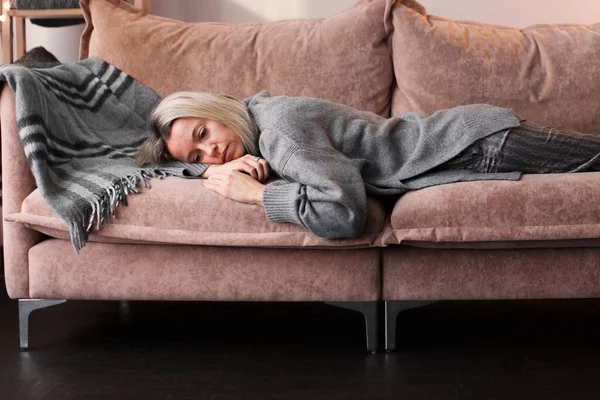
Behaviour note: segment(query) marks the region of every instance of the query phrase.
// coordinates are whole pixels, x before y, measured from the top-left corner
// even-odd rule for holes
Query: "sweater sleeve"
[[[345,156],[333,149],[303,149],[296,147],[290,148],[278,169],[285,180],[272,182],[265,187],[263,201],[266,214],[270,220],[278,222],[290,222],[298,224],[320,237],[329,239],[359,236],[363,229],[367,213],[367,200],[365,188],[358,166]]]

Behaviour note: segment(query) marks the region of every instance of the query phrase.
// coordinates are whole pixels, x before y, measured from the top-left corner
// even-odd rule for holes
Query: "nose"
[[[218,147],[216,143],[203,143],[201,144],[200,145],[200,149],[206,158],[214,159],[215,158],[219,158],[220,156],[218,153]],[[210,160],[213,161],[215,160]]]
[[[216,144],[215,143],[211,143],[206,145],[206,151],[207,155],[212,155],[210,156],[216,155],[218,148]]]

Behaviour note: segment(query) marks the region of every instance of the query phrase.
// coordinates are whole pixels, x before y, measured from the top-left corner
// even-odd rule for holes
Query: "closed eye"
[[[196,134],[197,140],[203,140],[206,135],[206,130],[205,125],[201,125],[199,129],[197,127],[196,132]],[[200,163],[202,158],[201,156],[201,152],[197,152],[193,159],[193,162]]]

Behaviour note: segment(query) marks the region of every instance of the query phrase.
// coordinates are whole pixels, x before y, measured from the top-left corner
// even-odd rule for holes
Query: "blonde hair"
[[[172,94],[164,98],[153,111],[151,117],[151,135],[141,146],[137,151],[135,159],[138,166],[150,163],[163,163],[174,159],[167,150],[166,142],[170,137],[172,123],[179,118],[198,118],[215,120],[229,127],[240,137],[248,154],[258,155],[258,129],[253,119],[244,104],[231,96],[204,92],[181,91]]]

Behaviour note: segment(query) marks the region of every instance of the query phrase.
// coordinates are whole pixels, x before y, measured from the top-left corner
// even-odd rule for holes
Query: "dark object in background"
[[[45,9],[68,8],[79,8],[79,0],[12,0],[12,2],[17,9]]]
[[[14,7],[17,9],[48,9],[71,8],[79,8],[79,0],[13,0]],[[61,27],[74,25],[84,23],[84,18],[62,18],[58,19],[54,18],[36,18],[31,20],[32,23],[44,27]]]
[[[61,63],[54,55],[41,46],[38,46],[28,51],[20,58],[13,63],[22,65],[26,67],[33,68],[50,68]]]

